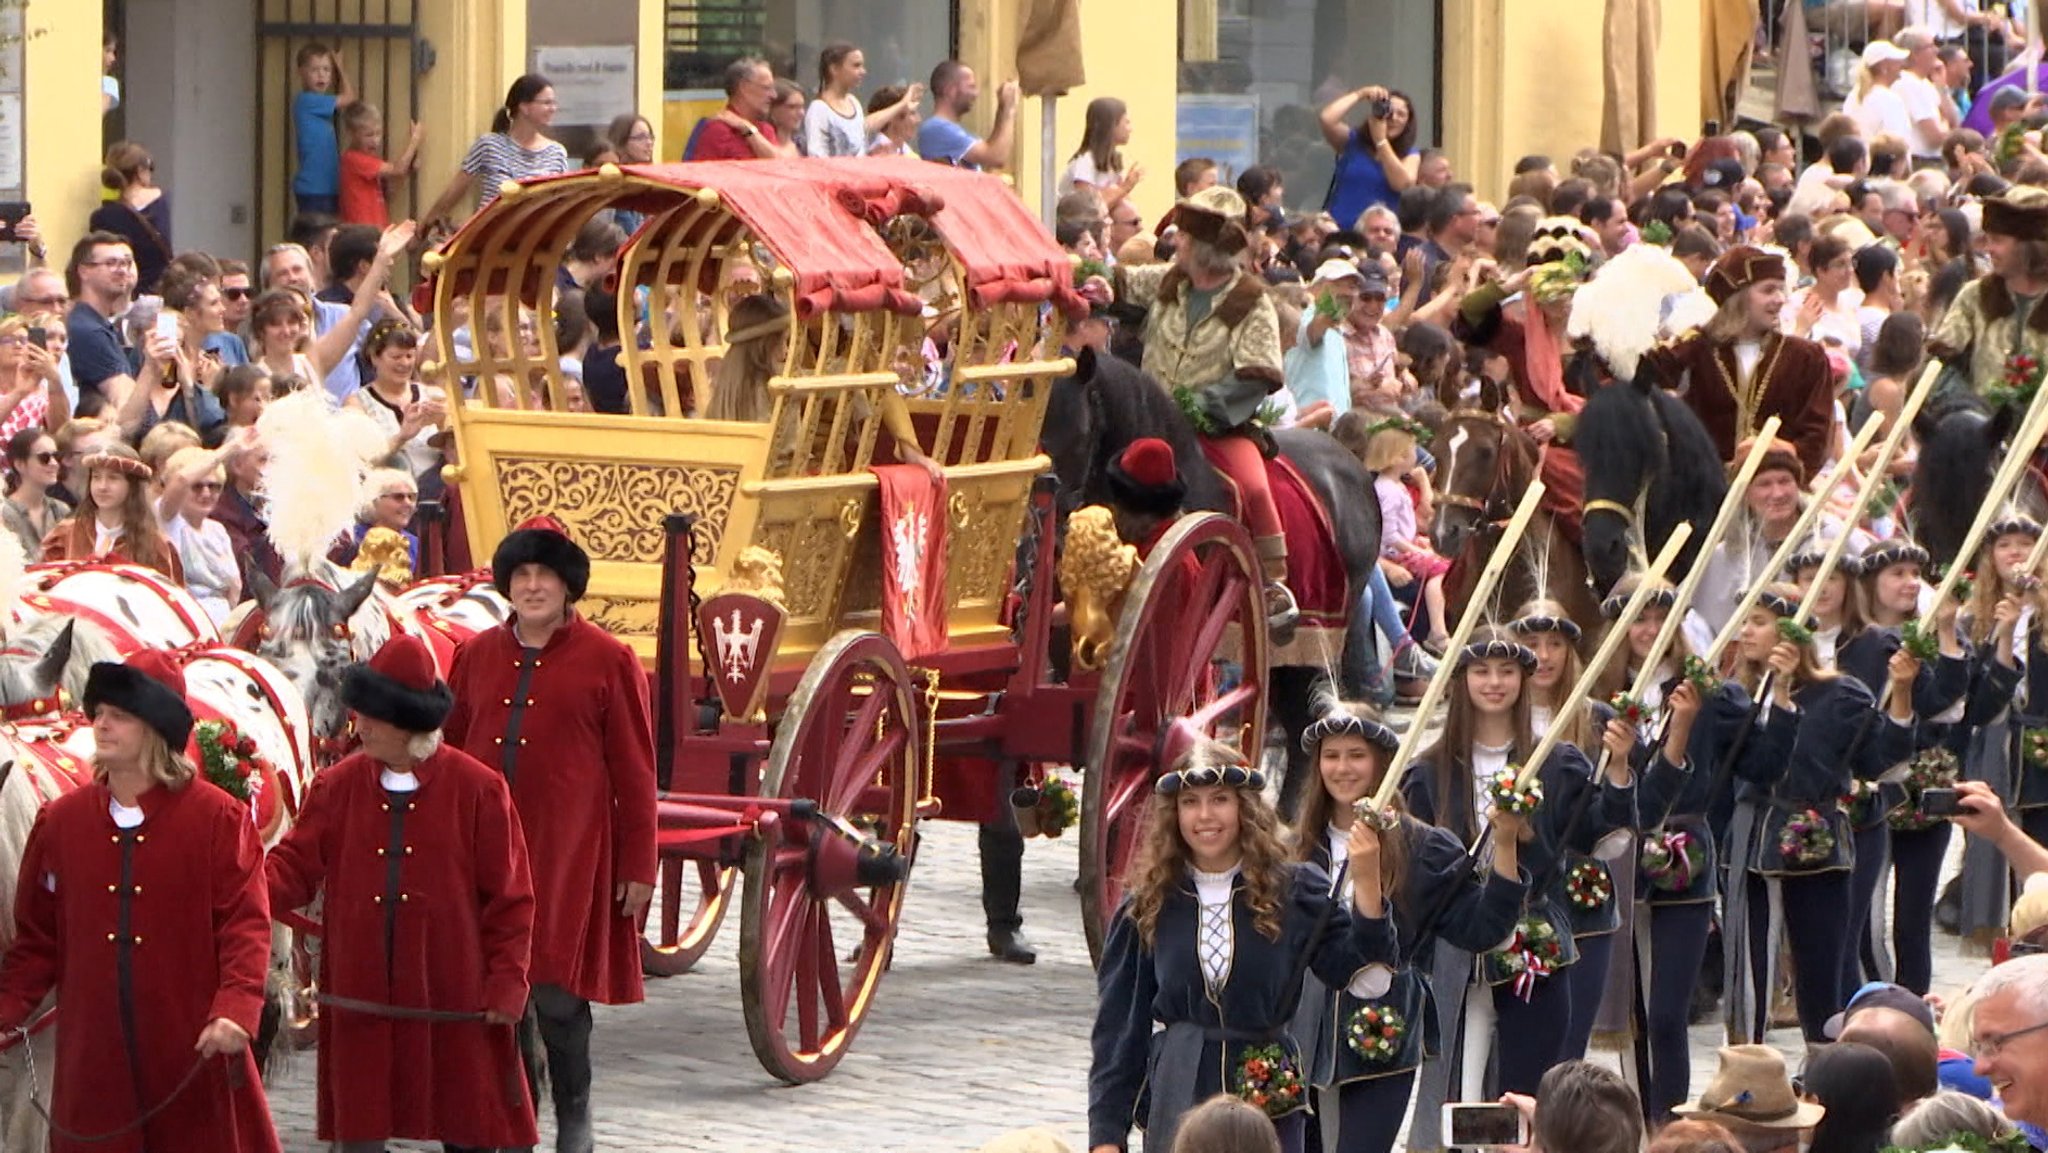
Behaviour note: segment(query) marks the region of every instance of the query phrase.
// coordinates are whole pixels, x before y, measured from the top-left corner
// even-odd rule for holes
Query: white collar
[[[414,773],[396,771],[387,767],[380,772],[380,782],[385,789],[392,792],[409,793],[416,791],[420,785],[419,779]]]

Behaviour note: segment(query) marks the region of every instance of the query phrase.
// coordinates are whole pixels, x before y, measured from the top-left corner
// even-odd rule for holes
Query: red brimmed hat
[[[1131,443],[1108,466],[1106,475],[1111,494],[1118,505],[1137,513],[1164,516],[1178,512],[1187,488],[1178,472],[1175,454],[1170,444],[1158,438],[1142,438]]]
[[[88,717],[96,717],[101,706],[110,705],[140,719],[163,738],[174,753],[184,751],[193,726],[193,715],[186,701],[186,684],[182,669],[160,650],[141,650],[122,663],[98,662],[90,668],[84,694],[84,710]]]
[[[551,516],[536,516],[522,523],[502,540],[492,556],[493,583],[501,595],[509,596],[512,573],[522,564],[539,564],[555,572],[567,586],[569,602],[580,600],[588,588],[590,563],[587,553],[572,540],[565,525]]]
[[[429,733],[438,730],[453,706],[452,692],[437,676],[430,652],[422,641],[402,632],[381,647],[369,662],[352,665],[344,675],[341,693],[342,702],[353,711],[415,733]]]
[[[1705,279],[1706,290],[1717,306],[1723,304],[1742,291],[1756,284],[1771,280],[1785,280],[1787,276],[1785,260],[1781,255],[1748,245],[1738,245],[1725,252],[1710,269]]]

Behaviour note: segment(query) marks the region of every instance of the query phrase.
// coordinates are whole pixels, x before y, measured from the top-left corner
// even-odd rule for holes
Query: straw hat
[[[1807,1128],[1817,1124],[1826,1112],[1822,1104],[1801,1102],[1793,1089],[1782,1055],[1767,1045],[1739,1045],[1720,1048],[1718,1070],[1697,1101],[1674,1106],[1674,1114],[1714,1121],[1739,1129],[1784,1129]]]

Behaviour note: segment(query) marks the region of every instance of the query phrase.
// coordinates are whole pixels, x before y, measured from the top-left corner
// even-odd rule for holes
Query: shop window
[[[1282,170],[1289,210],[1310,211],[1321,209],[1336,159],[1317,126],[1321,105],[1347,89],[1377,82],[1410,94],[1419,117],[1419,142],[1437,141],[1438,41],[1437,6],[1405,0],[1181,0],[1179,157],[1208,156],[1220,162],[1230,180],[1251,164],[1269,164]]]
[[[758,54],[768,60],[778,76],[794,80],[812,95],[818,86],[817,59],[824,44],[842,40],[861,46],[868,71],[864,95],[882,86],[926,79],[934,65],[956,53],[956,0],[896,0],[890,4],[848,3],[825,0],[668,0],[666,10],[666,87],[672,91],[716,91],[722,88],[722,69],[736,57]]]

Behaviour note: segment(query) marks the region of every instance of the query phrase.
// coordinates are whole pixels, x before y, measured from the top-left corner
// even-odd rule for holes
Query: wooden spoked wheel
[[[749,840],[746,850],[740,957],[744,1013],[751,1043],[764,1068],[786,1082],[804,1083],[822,1079],[843,1057],[868,1010],[886,965],[905,894],[915,824],[922,745],[910,676],[894,645],[874,633],[849,631],[838,634],[813,658],[777,725],[762,787],[763,796],[800,802],[792,813]]]
[[[643,971],[650,976],[672,977],[689,971],[712,943],[731,903],[739,869],[713,861],[695,860],[680,856],[667,856],[662,859],[657,883],[659,907],[649,918],[641,949]]]
[[[1263,747],[1267,676],[1267,636],[1262,581],[1252,542],[1241,524],[1207,512],[1183,517],[1157,544],[1129,588],[1103,675],[1091,724],[1080,821],[1082,912],[1091,955],[1099,957],[1109,921],[1122,897],[1123,883],[1159,773],[1160,740],[1172,722],[1185,717],[1201,732],[1236,746],[1255,765]]]

